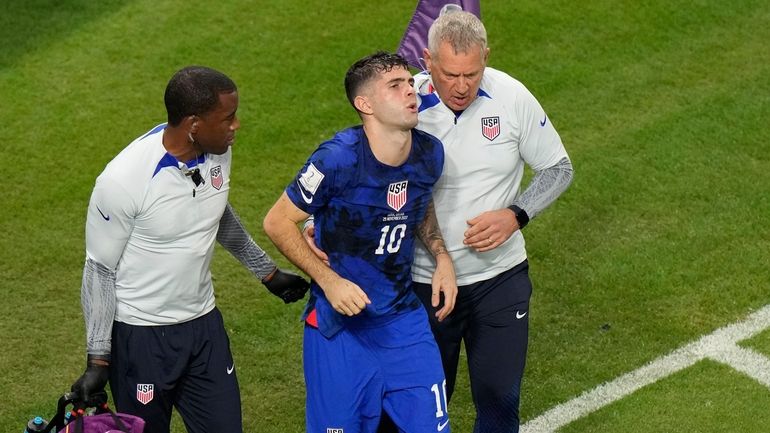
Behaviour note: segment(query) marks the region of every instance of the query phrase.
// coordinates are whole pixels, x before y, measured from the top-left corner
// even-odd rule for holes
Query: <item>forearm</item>
[[[553,203],[571,184],[573,177],[573,168],[569,158],[563,158],[555,165],[536,173],[527,187],[514,201],[513,205],[518,207],[524,210],[529,218],[532,219]]]
[[[263,227],[267,235],[284,256],[318,283],[323,288],[339,277],[336,273],[314,254],[303,237],[298,227],[299,223],[306,220],[310,215],[295,206],[284,192],[267,214],[263,222]]]
[[[109,355],[111,351],[111,333],[116,310],[116,297],[115,272],[103,265],[87,257],[84,268],[81,292],[81,302],[85,321],[87,342],[87,353],[93,355]]]
[[[436,216],[433,200],[431,200],[426,211],[426,214],[422,222],[418,227],[417,232],[417,236],[423,243],[434,258],[441,254],[448,253],[442,236],[440,230]]]
[[[218,242],[245,266],[251,272],[261,281],[262,281],[276,269],[276,264],[265,251],[260,248],[246,230],[237,215],[229,204],[228,204],[220,221],[217,237]]]
[[[331,269],[315,256],[303,238],[301,233],[295,224],[288,220],[280,221],[273,221],[266,217],[264,229],[266,233],[277,248],[287,259],[317,282],[323,287],[332,278],[336,275]]]

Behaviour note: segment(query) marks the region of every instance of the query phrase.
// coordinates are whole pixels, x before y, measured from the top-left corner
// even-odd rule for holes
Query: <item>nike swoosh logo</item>
[[[103,218],[104,220],[108,221],[110,220],[110,216],[106,215],[100,210],[98,206],[96,206],[98,211]]]
[[[304,190],[298,180],[297,183],[299,187],[299,190],[302,196],[304,201],[308,204],[311,204],[313,200],[313,196],[307,196],[304,191]]]
[[[521,314],[520,313],[518,310],[516,313],[516,319],[520,319],[526,316],[527,314],[527,312],[526,311]]]
[[[439,423],[437,426],[437,431],[441,432],[442,431],[445,429],[449,422],[449,420],[447,420],[442,423]]]
[[[226,368],[227,372],[228,375],[232,374],[232,373],[234,370],[234,364],[231,366]]]
[[[539,123],[542,128],[545,124],[547,119],[547,115],[545,115],[542,121],[539,122]]]

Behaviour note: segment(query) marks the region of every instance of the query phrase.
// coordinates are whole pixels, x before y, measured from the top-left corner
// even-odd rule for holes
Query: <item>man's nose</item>
[[[469,89],[469,84],[468,79],[462,76],[461,75],[458,79],[456,87],[457,92],[462,94],[466,93]]]

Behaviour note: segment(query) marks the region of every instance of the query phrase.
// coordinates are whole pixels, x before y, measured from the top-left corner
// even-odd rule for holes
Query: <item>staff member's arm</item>
[[[119,184],[109,179],[100,177],[97,181],[91,197],[87,214],[86,229],[86,259],[84,267],[81,290],[81,301],[86,329],[86,338],[87,366],[83,375],[72,385],[71,390],[76,393],[81,401],[88,402],[94,394],[104,391],[108,379],[111,349],[111,334],[116,312],[116,269],[133,228],[136,209],[129,195]]]
[[[552,123],[534,96],[522,87],[512,109],[521,126],[518,137],[520,157],[534,170],[535,174],[523,193],[517,195],[513,202],[508,207],[485,212],[467,222],[470,228],[465,233],[465,243],[480,252],[490,251],[503,243],[516,231],[521,229],[557,199],[571,184],[573,176],[573,167],[560,138]]]
[[[298,227],[299,223],[305,221],[310,215],[297,207],[284,192],[265,217],[263,224],[264,229],[267,235],[276,246],[291,262],[310,276],[321,288],[332,307],[339,313],[351,316],[358,314],[371,302],[365,292],[357,285],[352,282],[341,277],[316,256],[305,241]]]
[[[303,298],[309,287],[309,283],[299,275],[279,269],[267,253],[260,248],[246,230],[230,204],[228,203],[220,220],[217,236],[217,241],[235,257],[267,287],[269,291],[287,303],[295,302]]]

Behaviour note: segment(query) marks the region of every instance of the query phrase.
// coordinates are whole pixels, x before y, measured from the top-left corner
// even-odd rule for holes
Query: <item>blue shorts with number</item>
[[[367,433],[376,431],[382,411],[386,411],[402,431],[409,433],[433,432],[450,433],[446,404],[445,380],[440,355],[423,308],[400,313],[391,321],[371,327],[346,327],[328,340],[314,326],[306,325],[304,333],[304,370],[307,389],[306,415],[307,433]]]

